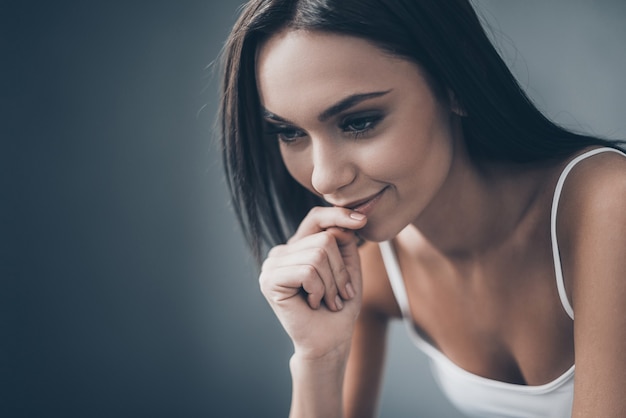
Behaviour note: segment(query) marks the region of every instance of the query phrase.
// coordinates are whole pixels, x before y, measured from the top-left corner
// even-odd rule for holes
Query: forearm
[[[302,358],[295,354],[290,361],[290,366],[292,377],[292,400],[290,418],[339,418],[343,416],[342,389],[347,359],[347,352],[327,356],[322,359],[311,360]]]

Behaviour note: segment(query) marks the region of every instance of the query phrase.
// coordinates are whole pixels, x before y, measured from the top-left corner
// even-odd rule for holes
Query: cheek
[[[390,132],[386,137],[379,137],[361,156],[360,161],[365,162],[364,166],[368,172],[375,176],[380,174],[381,180],[398,181],[418,174],[429,165],[435,152],[433,148],[436,148],[436,141],[413,130],[399,131]]]
[[[407,180],[411,185],[421,188],[428,188],[430,184],[439,183],[442,177],[446,175],[453,154],[451,133],[431,121],[424,121],[424,123],[408,124],[392,132],[387,140],[378,142],[380,145],[369,150],[368,165],[372,173],[380,173],[388,181],[401,183],[406,185]]]

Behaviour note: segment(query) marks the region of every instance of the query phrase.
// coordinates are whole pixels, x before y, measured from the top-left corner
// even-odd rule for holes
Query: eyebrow
[[[392,91],[391,89],[386,91],[373,92],[369,93],[355,94],[349,96],[343,99],[330,107],[324,111],[318,116],[318,121],[323,122],[336,115],[364,101],[374,98],[380,97],[385,95]]]
[[[391,92],[392,88],[390,90],[366,93],[356,94],[351,95],[339,101],[322,112],[318,117],[319,122],[323,122],[336,115],[364,101],[383,96]],[[263,117],[274,121],[292,125],[291,122],[263,108]]]

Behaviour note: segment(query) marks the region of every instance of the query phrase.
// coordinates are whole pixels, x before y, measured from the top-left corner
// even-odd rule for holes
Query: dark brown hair
[[[495,159],[518,163],[561,158],[590,145],[615,146],[613,142],[570,132],[549,121],[529,100],[487,37],[471,4],[466,0],[252,0],[246,4],[226,43],[223,57],[220,123],[224,165],[234,208],[247,240],[257,260],[261,259],[264,246],[285,242],[311,207],[325,203],[294,181],[287,172],[281,160],[276,142],[265,141],[255,74],[255,56],[257,48],[262,41],[285,28],[345,34],[365,39],[389,53],[417,63],[428,75],[436,90],[452,92],[466,114],[462,121],[467,150],[474,159]]]

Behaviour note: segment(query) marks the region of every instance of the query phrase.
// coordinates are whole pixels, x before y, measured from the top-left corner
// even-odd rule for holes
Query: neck
[[[541,192],[544,176],[542,170],[532,166],[484,163],[479,165],[472,161],[462,146],[457,145],[451,170],[441,189],[430,204],[413,223],[423,237],[440,252],[448,258],[460,260],[468,260],[477,259],[491,250],[497,248],[519,231]]]

